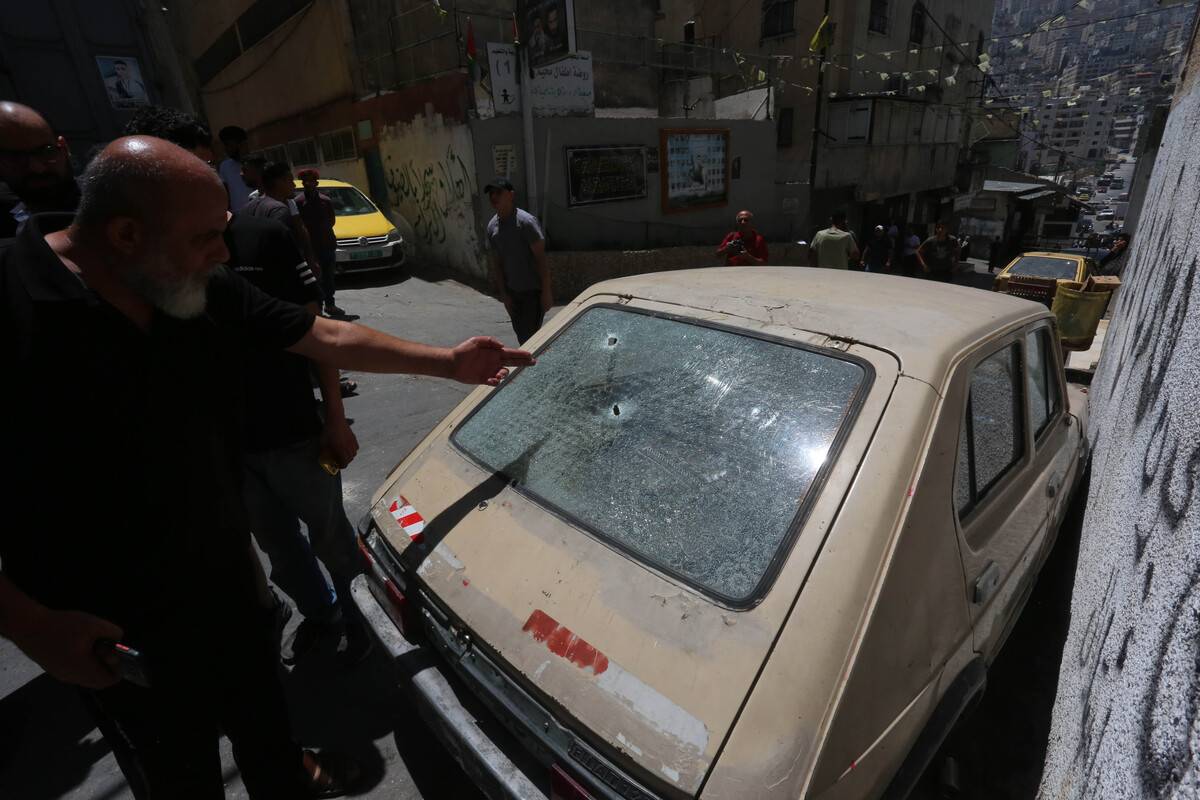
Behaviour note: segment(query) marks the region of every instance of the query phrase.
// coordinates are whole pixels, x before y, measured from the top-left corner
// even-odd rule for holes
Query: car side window
[[[956,506],[960,514],[968,513],[985,497],[990,490],[1024,455],[1025,445],[1024,422],[1024,386],[1020,344],[1014,343],[987,357],[976,366],[972,374],[967,405],[960,433],[959,452],[955,483]]]
[[[1036,440],[1061,408],[1060,386],[1055,374],[1053,352],[1049,349],[1052,345],[1047,327],[1026,334],[1026,363],[1027,389],[1030,401],[1030,422]]]

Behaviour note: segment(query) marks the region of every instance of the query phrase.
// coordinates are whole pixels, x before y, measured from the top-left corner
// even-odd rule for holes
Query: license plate
[[[383,257],[384,253],[382,249],[374,249],[376,250],[352,251],[350,252],[349,256],[351,261],[374,259]]]

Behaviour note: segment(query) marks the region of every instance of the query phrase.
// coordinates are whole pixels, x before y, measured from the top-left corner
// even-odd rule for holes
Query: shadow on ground
[[[964,800],[1029,800],[1037,795],[1048,741],[1061,657],[1069,626],[1070,605],[1087,491],[1086,483],[1079,488],[1024,611],[989,672],[987,687],[981,702],[950,734],[911,799],[930,800],[937,798],[960,798]],[[940,785],[939,777],[948,756],[957,764],[958,791]]]
[[[351,290],[398,286],[411,278],[430,283],[435,283],[452,280],[468,285],[475,289],[486,293],[487,287],[484,283],[468,281],[462,274],[454,273],[442,265],[432,264],[416,258],[410,258],[402,267],[395,269],[361,272],[352,272],[340,273],[337,278],[337,288]]]
[[[472,800],[483,798],[420,717],[398,685],[397,672],[378,648],[371,658],[351,670],[340,670],[318,656],[299,665],[285,679],[294,733],[304,747],[337,750],[351,755],[363,768],[363,782],[358,794],[368,793],[387,778],[388,769],[374,741],[392,734],[400,756],[421,797]]]
[[[19,689],[0,700],[0,797],[36,800],[63,797],[84,783],[92,771],[111,751],[97,730],[76,691],[42,673]]]

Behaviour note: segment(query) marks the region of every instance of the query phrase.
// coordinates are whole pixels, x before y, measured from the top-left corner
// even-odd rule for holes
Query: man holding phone
[[[716,252],[716,256],[725,256],[725,266],[758,265],[766,264],[769,257],[765,239],[755,229],[753,223],[753,214],[747,210],[738,211],[735,220],[735,230],[729,233],[722,241]]]
[[[158,138],[127,137],[108,145],[84,174],[78,214],[32,216],[11,247],[0,256],[0,366],[8,375],[35,374],[44,382],[39,393],[8,392],[0,396],[0,414],[21,424],[10,426],[7,443],[23,464],[5,484],[2,500],[10,516],[0,531],[0,635],[10,639],[54,678],[86,688],[104,735],[118,737],[133,760],[120,761],[136,796],[213,800],[224,796],[217,733],[226,733],[250,798],[334,797],[353,790],[357,775],[349,761],[302,750],[292,739],[274,642],[262,621],[241,484],[239,357],[248,350],[284,350],[328,365],[368,371],[422,374],[496,386],[507,374],[506,366],[533,364],[531,355],[478,336],[450,349],[400,340],[366,327],[316,316],[306,309],[268,296],[220,264],[230,259],[223,235],[228,219],[226,191],[215,171],[200,158]],[[108,641],[141,651],[150,689],[120,680],[125,653]]]

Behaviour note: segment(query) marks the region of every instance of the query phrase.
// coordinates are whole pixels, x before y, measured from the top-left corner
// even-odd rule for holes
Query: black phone
[[[101,639],[96,642],[94,649],[95,654],[107,662],[107,656],[115,656],[117,674],[124,680],[144,688],[150,688],[150,683],[144,657],[140,651],[120,642],[106,639]]]

